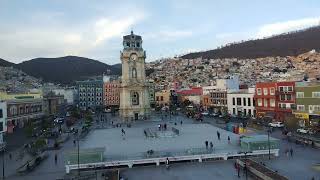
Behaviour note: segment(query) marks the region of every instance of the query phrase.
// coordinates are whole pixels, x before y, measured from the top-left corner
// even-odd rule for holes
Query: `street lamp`
[[[78,177],[80,177],[80,154],[79,149],[80,151],[79,144],[79,130],[77,133],[77,156],[78,170]]]
[[[270,131],[271,131],[269,126],[267,133],[268,131],[268,152],[269,150],[268,155],[270,161],[271,158],[270,145]]]
[[[247,155],[248,153],[252,153],[253,152],[246,151],[244,152],[238,152],[238,154],[244,154],[245,156],[245,161],[244,166],[245,170],[246,180],[248,179],[248,175],[247,162]]]
[[[2,179],[5,179],[5,168],[4,166],[5,162],[4,164],[5,160],[5,144],[3,141],[2,148],[3,153],[2,164]]]

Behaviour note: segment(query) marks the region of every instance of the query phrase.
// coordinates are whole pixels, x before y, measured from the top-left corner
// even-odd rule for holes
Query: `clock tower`
[[[145,63],[146,53],[142,47],[142,40],[141,36],[135,34],[131,30],[131,34],[123,37],[123,51],[121,52],[122,72],[120,94],[120,117],[126,122],[134,120],[144,119],[150,116],[150,107],[148,86],[147,85],[145,75]]]

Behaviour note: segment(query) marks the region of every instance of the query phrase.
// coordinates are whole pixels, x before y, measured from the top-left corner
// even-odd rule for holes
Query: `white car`
[[[210,113],[206,112],[203,112],[201,114],[204,116],[206,116]]]
[[[278,127],[279,128],[284,127],[284,126],[283,122],[272,122],[268,124],[270,127]]]
[[[311,130],[307,129],[299,128],[298,130],[297,128],[297,133],[306,134],[313,134],[313,132]]]

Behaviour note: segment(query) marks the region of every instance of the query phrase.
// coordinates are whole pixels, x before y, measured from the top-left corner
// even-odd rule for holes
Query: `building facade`
[[[171,94],[169,90],[162,90],[155,93],[155,101],[157,106],[168,106],[170,103],[170,94]]]
[[[134,34],[131,30],[131,34],[123,37],[123,51],[121,52],[122,72],[121,84],[120,95],[120,115],[124,121],[128,121],[148,118],[150,114],[150,108],[149,95],[148,84],[146,83],[145,72],[145,63],[146,53],[142,47],[142,40],[141,36]]]
[[[3,135],[7,130],[7,106],[5,101],[1,101],[0,99],[0,147],[2,143],[3,145]]]
[[[227,94],[228,113],[232,115],[232,116],[243,117],[255,117],[255,108],[254,103],[255,105],[254,98],[254,88],[248,88],[250,89],[245,89],[234,92],[231,92]]]
[[[258,118],[262,118],[267,117],[277,121],[285,121],[286,117],[293,115],[292,114],[292,108],[295,103],[295,92],[294,88],[295,86],[295,82],[264,82],[262,83],[256,83],[255,95],[254,96],[257,115]]]
[[[210,101],[211,102],[210,107],[214,109],[212,110],[216,113],[226,114],[227,112],[227,91],[225,90],[215,90],[217,91],[212,91],[209,93]]]
[[[43,99],[40,99],[27,98],[23,99],[15,99],[7,100],[7,131],[8,133],[12,133],[15,127],[24,127],[27,122],[34,119],[38,119],[42,117],[43,117],[44,113],[43,112]]]
[[[113,80],[113,79],[106,82],[104,82],[104,105],[107,107],[119,107],[120,105],[120,89],[121,85],[119,81],[117,80]]]
[[[298,119],[304,120],[306,126],[307,125],[311,123],[314,124],[319,124],[320,122],[320,83],[318,82],[296,82],[295,91],[296,89],[296,107],[293,113],[294,113],[295,117],[300,118]]]
[[[64,96],[62,95],[57,95],[53,92],[43,96],[43,110],[44,114],[49,116],[52,115],[57,115],[65,103]]]
[[[53,89],[52,92],[53,92],[57,95],[62,95],[66,101],[66,102],[68,105],[72,105],[76,103],[77,91],[75,88],[67,88],[65,89]]]
[[[100,80],[94,80],[78,81],[76,82],[77,86],[77,90],[78,94],[77,96],[78,106],[82,109],[86,110],[87,109],[95,109],[98,107],[102,107],[103,105],[103,97],[104,99],[103,92],[103,83],[102,79]]]

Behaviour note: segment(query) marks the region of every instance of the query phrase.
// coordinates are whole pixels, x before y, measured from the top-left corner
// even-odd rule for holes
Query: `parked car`
[[[210,114],[207,112],[202,112],[201,114],[204,116],[208,116]]]
[[[314,132],[313,131],[309,129],[299,128],[298,130],[297,128],[297,133],[306,134],[314,134]]]
[[[211,113],[210,116],[214,117],[218,117],[220,115],[217,113]]]
[[[284,126],[283,122],[272,122],[268,124],[270,127],[278,127],[279,128],[284,127]]]

